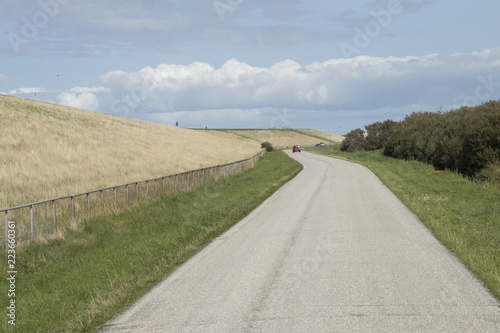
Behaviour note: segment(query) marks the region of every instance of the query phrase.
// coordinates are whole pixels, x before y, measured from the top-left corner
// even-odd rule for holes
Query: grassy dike
[[[279,150],[265,154],[255,168],[184,193],[165,197],[152,203],[142,205],[128,212],[91,220],[83,226],[82,230],[67,232],[64,239],[53,240],[47,244],[37,244],[16,253],[16,327],[8,324],[6,297],[9,287],[4,273],[0,285],[2,313],[0,327],[0,332],[91,332],[123,310],[216,237],[238,222],[302,169],[301,165]],[[1,272],[7,271],[7,254],[2,252]]]
[[[416,161],[404,161],[383,156],[379,151],[360,153],[343,153],[332,147],[326,148],[306,148],[307,151],[343,159],[365,165],[375,173],[380,179],[404,204],[408,206],[433,233],[437,238],[441,242],[460,258],[490,289],[500,300],[500,189],[486,182],[471,181],[455,173],[449,172],[435,171],[433,167]]]

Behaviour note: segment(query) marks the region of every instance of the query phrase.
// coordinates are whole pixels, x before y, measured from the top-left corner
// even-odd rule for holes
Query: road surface
[[[434,238],[413,213],[405,206],[364,166],[313,154],[287,152],[304,165],[304,170],[248,216],[201,251],[123,313],[99,329],[100,333],[113,332],[500,332],[500,304],[483,285],[462,263]]]

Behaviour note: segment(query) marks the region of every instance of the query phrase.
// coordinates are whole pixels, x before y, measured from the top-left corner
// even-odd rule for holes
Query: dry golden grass
[[[311,135],[312,136],[324,138],[324,139],[334,143],[341,143],[344,139],[344,137],[340,135],[330,133],[313,129],[300,129],[299,131],[305,134]]]
[[[62,106],[0,95],[0,122],[2,126],[0,140],[0,208],[5,208],[125,183],[158,177],[193,169],[236,161],[250,157],[260,151],[260,143],[240,137],[221,137],[206,131],[190,130],[88,111]]]
[[[221,137],[232,138],[241,137],[239,138],[250,139],[260,143],[267,141],[271,143],[276,147],[299,145],[314,145],[320,142],[331,143],[337,143],[342,141],[343,137],[341,136],[317,130],[301,129],[297,130],[285,129],[271,129],[267,130],[253,129],[238,130],[228,129],[223,130],[207,130],[210,132]]]

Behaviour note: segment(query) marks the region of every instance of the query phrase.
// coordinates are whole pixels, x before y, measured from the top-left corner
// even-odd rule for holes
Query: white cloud
[[[69,89],[68,91],[76,93],[94,93],[105,92],[109,90],[109,89],[102,86],[94,87],[84,87],[79,86]]]
[[[304,66],[292,60],[285,60],[268,67],[256,67],[231,58],[218,69],[204,62],[195,62],[189,65],[162,64],[156,67],[147,67],[135,72],[119,70],[107,73],[101,77],[101,85],[94,87],[75,87],[62,92],[51,92],[58,103],[93,110],[147,120],[157,121],[162,120],[172,124],[174,119],[182,119],[183,123],[215,126],[209,121],[218,119],[217,124],[242,122],[267,127],[274,113],[288,108],[290,115],[288,126],[294,127],[294,121],[307,119],[306,113],[318,121],[322,116],[341,117],[347,113],[366,118],[370,112],[374,116],[389,116],[393,118],[399,113],[405,115],[419,106],[433,112],[442,106],[445,110],[463,105],[480,104],[492,99],[500,99],[500,48],[480,52],[445,55],[433,54],[422,56],[396,57],[374,57],[362,56],[350,59],[333,59]],[[22,88],[10,92],[16,94],[43,92],[44,88]]]
[[[381,58],[362,56],[351,59],[335,59],[303,66],[292,60],[285,60],[266,68],[256,67],[231,59],[217,69],[205,63],[197,62],[187,66],[183,65],[162,64],[155,68],[147,67],[137,72],[114,71],[103,76],[100,81],[115,99],[133,102],[128,106],[138,112],[170,112],[176,110],[251,109],[271,107],[278,108],[289,105],[297,109],[334,109],[354,110],[387,107],[401,107],[412,104],[447,105],[465,100],[468,95],[474,95],[481,76],[487,79],[491,75],[492,86],[500,81],[500,48],[479,53],[444,55],[433,54],[417,57],[395,57]],[[490,97],[499,96],[500,88],[494,87]],[[490,91],[493,87],[485,87]]]
[[[99,106],[99,102],[95,94],[86,92],[82,93],[78,95],[72,92],[63,92],[56,97],[58,104],[60,104],[83,109],[95,111]]]
[[[11,95],[34,94],[32,93],[42,93],[46,92],[46,89],[41,87],[26,87],[24,88],[20,88],[12,90],[8,93]]]

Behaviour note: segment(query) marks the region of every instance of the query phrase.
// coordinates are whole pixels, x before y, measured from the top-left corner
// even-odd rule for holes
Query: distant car
[[[315,147],[324,147],[325,145],[326,144],[322,142],[317,144],[316,143]]]
[[[301,152],[301,148],[300,145],[294,145],[292,150],[294,154],[296,152]]]

